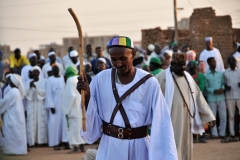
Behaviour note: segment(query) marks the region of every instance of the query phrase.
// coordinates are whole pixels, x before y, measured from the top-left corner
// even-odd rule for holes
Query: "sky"
[[[86,36],[109,35],[122,35],[130,37],[135,41],[141,41],[141,29],[145,29],[159,27],[163,29],[174,26],[173,5],[173,0],[92,0],[0,0],[0,45],[10,45],[12,50],[18,47],[22,50],[22,54],[24,54],[31,49],[37,49],[40,44],[48,44],[53,43],[62,44],[62,37],[78,37],[77,29],[74,21],[68,11],[68,8],[72,8],[78,17],[82,27],[83,33]],[[185,8],[178,12],[178,21],[182,18],[190,17],[194,8],[213,7],[216,11],[216,15],[231,15],[232,19],[233,28],[240,28],[240,0],[177,0],[177,8]]]

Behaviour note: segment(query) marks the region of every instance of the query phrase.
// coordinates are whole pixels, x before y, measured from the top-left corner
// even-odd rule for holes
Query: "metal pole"
[[[177,16],[177,7],[176,0],[173,0],[174,6],[174,16],[175,30],[175,34],[174,41],[177,42],[178,34],[178,29]]]

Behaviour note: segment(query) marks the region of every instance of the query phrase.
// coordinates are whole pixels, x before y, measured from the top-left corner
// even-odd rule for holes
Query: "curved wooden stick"
[[[76,24],[78,30],[79,40],[80,43],[79,44],[80,49],[79,50],[80,66],[80,74],[83,78],[84,77],[83,72],[84,74],[83,56],[83,50],[84,44],[82,32],[82,29],[77,17],[74,12],[70,7],[68,10],[72,16]],[[86,131],[86,118],[85,101],[85,91],[83,90],[81,90],[81,101],[82,117],[82,125],[83,131]]]

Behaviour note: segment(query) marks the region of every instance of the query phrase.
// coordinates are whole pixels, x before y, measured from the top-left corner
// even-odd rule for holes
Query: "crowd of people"
[[[213,47],[213,40],[210,36],[205,39],[206,47],[198,56],[196,52],[185,45],[180,49],[179,45],[175,42],[162,48],[160,44],[149,44],[145,50],[134,45],[129,37],[115,37],[109,41],[105,51],[100,47],[96,47],[93,53],[91,44],[86,45],[85,52],[83,56],[85,77],[78,77],[80,63],[77,50],[70,46],[67,53],[62,59],[56,55],[54,48],[49,49],[48,57],[43,57],[37,49],[26,57],[21,54],[21,50],[17,47],[9,58],[9,71],[4,70],[7,66],[2,62],[4,53],[0,52],[0,82],[2,83],[0,93],[0,120],[1,124],[0,145],[4,154],[27,154],[29,148],[36,146],[43,146],[47,145],[55,150],[72,149],[71,153],[84,152],[84,144],[90,144],[95,142],[101,137],[101,141],[98,150],[94,149],[87,150],[86,155],[82,158],[86,160],[99,159],[149,159],[155,159],[160,156],[166,159],[192,159],[192,141],[206,143],[204,132],[210,129],[212,139],[220,138],[222,143],[239,141],[235,134],[235,127],[240,122],[235,123],[234,119],[236,108],[240,111],[240,43],[237,43],[236,52],[228,58],[229,67],[225,69],[221,55],[218,49]],[[79,90],[85,90],[87,117],[87,132],[81,131],[82,125],[81,98]],[[147,134],[154,140],[147,144],[145,139]],[[136,88],[132,88],[138,81],[143,81]],[[229,124],[229,134],[226,134],[227,121]],[[215,125],[215,120],[219,116],[219,125]],[[122,148],[121,153],[117,151],[118,147]],[[119,139],[130,139],[127,141],[119,141]],[[147,152],[145,145],[150,146]],[[109,126],[116,127],[109,130]],[[200,139],[196,138],[199,133]],[[126,130],[131,128],[132,132]],[[136,133],[140,130],[142,134]],[[130,135],[125,135],[126,131]],[[158,151],[159,147],[163,151]],[[137,153],[142,150],[141,154]],[[118,133],[114,133],[115,129]]]

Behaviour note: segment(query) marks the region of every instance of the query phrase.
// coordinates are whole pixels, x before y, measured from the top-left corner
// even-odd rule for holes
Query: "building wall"
[[[233,52],[233,30],[232,25],[231,18],[229,15],[225,16],[216,16],[215,12],[216,11],[211,8],[203,8],[199,9],[195,9],[190,18],[190,47],[195,49],[198,53],[201,53],[204,48],[205,50],[205,37],[212,37],[213,39],[213,44],[215,48],[218,48],[221,54],[224,61],[225,67],[227,67],[227,59]]]
[[[189,30],[189,26],[190,20],[189,18],[184,18],[179,21],[178,22],[178,29],[184,30],[182,29]]]
[[[180,47],[185,44],[189,45],[191,49],[196,50],[197,52],[197,58],[201,52],[205,49],[205,37],[213,37],[213,43],[214,47],[219,49],[223,59],[226,68],[227,66],[227,60],[229,56],[235,52],[236,48],[235,42],[240,42],[240,29],[232,29],[232,21],[230,15],[222,16],[216,16],[215,11],[211,7],[205,8],[195,9],[190,17],[189,30],[178,30],[178,42]],[[160,43],[162,46],[172,41],[173,30],[161,30],[159,26],[158,28],[142,30],[142,45],[145,50],[148,44]]]
[[[0,51],[2,51],[4,56],[4,59],[8,59],[9,57],[13,52],[12,50],[11,52],[10,46],[6,45],[0,45]]]

